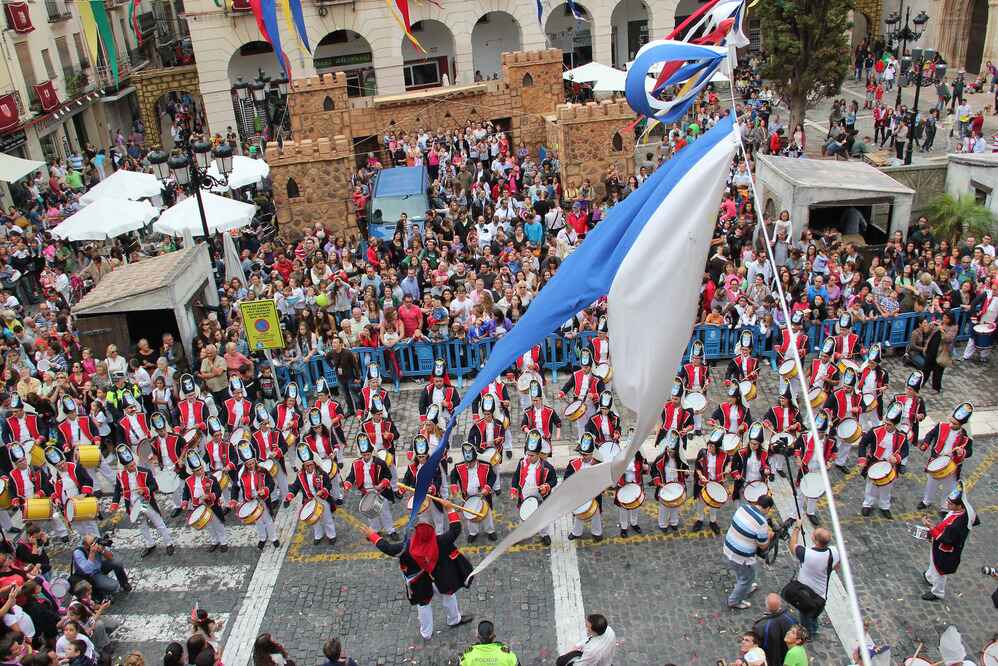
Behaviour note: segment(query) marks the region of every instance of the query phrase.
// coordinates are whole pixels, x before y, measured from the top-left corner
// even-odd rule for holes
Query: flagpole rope
[[[822,438],[818,436],[813,409],[805,393],[798,396],[805,407],[808,431],[814,442],[819,464],[819,472],[828,500],[828,508],[833,531],[838,542],[843,577],[854,627],[857,633],[861,658],[863,666],[872,666],[871,657],[865,641],[865,629],[852,575],[852,570],[838,513],[836,502],[827,471]],[[785,329],[790,338],[789,349],[803,390],[805,373],[797,344],[797,337],[791,326],[791,318],[787,305],[787,300],[781,281],[777,279],[776,284],[780,307],[783,313]],[[775,276],[779,274],[772,251],[771,239],[765,223],[765,218],[761,217],[758,221],[765,241],[767,258]],[[737,124],[738,116],[736,108],[734,76],[735,62],[729,48],[728,62],[732,75],[729,83],[731,112]],[[755,183],[755,176],[749,169],[751,190],[757,215],[761,215],[763,210],[758,190]],[[740,125],[736,131],[738,146],[743,158],[748,164],[748,155],[742,139]],[[794,484],[794,478],[789,478],[790,483]],[[793,382],[787,382],[791,389]]]

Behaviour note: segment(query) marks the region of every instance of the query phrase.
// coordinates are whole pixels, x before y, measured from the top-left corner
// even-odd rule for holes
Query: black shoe
[[[275,539],[272,543],[273,547],[275,548],[279,548],[281,544],[280,541]]]
[[[807,517],[810,523],[814,526],[820,526],[821,522],[817,516],[813,514],[807,514]]]
[[[604,538],[605,537],[602,534],[598,535],[593,535],[592,537],[593,541],[597,543],[601,542]]]
[[[266,543],[265,540],[261,540],[257,542],[257,548],[262,551]]]
[[[478,536],[477,534],[471,535],[473,534],[469,534],[467,537],[467,542],[470,543],[475,543],[477,540]]]
[[[225,553],[228,551],[228,546],[224,544],[220,546],[220,552]]]
[[[658,526],[658,530],[662,533],[664,534],[669,532],[670,530],[671,529],[667,526],[663,527],[662,526]]]
[[[321,538],[317,539],[313,539],[313,546],[316,546],[320,544],[321,542]]]
[[[924,510],[928,508],[930,506],[922,501],[920,501],[917,506],[917,510]]]
[[[932,602],[939,601],[943,598],[937,596],[930,591],[925,593],[921,597],[922,600]]]
[[[863,507],[861,510],[861,515],[865,517],[870,516],[873,510],[872,507]]]
[[[848,474],[849,470],[846,466],[838,464],[835,464],[835,466],[838,470],[844,474]]]
[[[173,556],[175,552],[175,547],[172,543],[166,547],[166,552],[168,556]]]
[[[550,536],[545,535],[541,537],[541,543],[545,546],[550,546],[551,544],[551,540]]]
[[[468,614],[466,615],[462,615],[458,623],[449,626],[453,628],[461,626],[472,622],[475,616],[472,614]]]
[[[719,535],[720,531],[718,523],[714,522],[710,522],[710,528],[712,532],[716,535]]]
[[[576,534],[570,532],[568,535],[568,540],[572,541],[583,538],[582,537],[582,535],[574,535]]]
[[[326,537],[326,542],[327,540],[328,545],[332,546],[336,543],[337,537],[333,536],[335,537]]]
[[[344,503],[344,498],[337,498],[339,499],[335,499],[334,501],[337,506],[342,506]]]
[[[702,520],[696,520],[693,524],[691,528],[691,532],[698,532],[703,529],[704,525]]]
[[[145,558],[153,553],[157,549],[155,544],[144,549],[139,558]]]
[[[923,570],[922,575],[923,579],[925,582],[927,584],[931,586],[932,583],[929,580],[925,572]]]
[[[893,516],[890,510],[888,509],[880,509],[880,512],[883,517],[890,520],[893,520]]]
[[[494,532],[489,532],[487,535],[488,540],[492,541],[493,542],[497,541],[497,534]]]
[[[66,535],[60,538],[60,542],[65,544],[69,543],[70,539],[68,535]]]
[[[120,590],[124,593],[130,593],[133,591],[133,587],[129,584],[127,585],[121,586]]]
[[[637,534],[641,534],[642,530],[639,525],[633,525],[631,529]]]
[[[628,530],[624,528],[620,528],[620,538],[624,538],[628,537]]]
[[[283,502],[283,506],[285,507],[289,507],[291,504],[291,500],[284,500]]]
[[[221,545],[216,543],[209,546],[207,549],[208,552],[213,552],[217,550],[220,546]]]
[[[780,469],[781,470],[777,470],[777,474],[781,477],[785,479],[787,478],[786,472],[784,470]]]
[[[505,450],[505,455],[506,459],[511,459],[513,454],[512,451],[507,450],[506,452]]]
[[[904,474],[906,471],[906,465],[901,464],[903,465],[899,465],[897,469],[897,473],[899,476]]]

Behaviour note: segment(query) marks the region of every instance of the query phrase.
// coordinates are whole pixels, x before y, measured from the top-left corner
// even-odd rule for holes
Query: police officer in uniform
[[[467,649],[461,657],[460,666],[517,666],[518,660],[515,654],[508,647],[496,639],[493,622],[484,620],[479,623],[477,631],[478,641],[475,645]]]

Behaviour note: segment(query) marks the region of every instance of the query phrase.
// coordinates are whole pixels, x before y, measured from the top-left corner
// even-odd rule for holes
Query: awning
[[[45,163],[41,161],[23,159],[9,154],[0,154],[0,181],[9,182],[14,182],[32,173],[37,170],[45,167]]]
[[[154,175],[140,172],[124,170],[118,170],[103,180],[81,197],[81,203],[86,205],[100,199],[120,199],[137,200],[156,196],[162,194],[162,185]]]
[[[100,100],[103,103],[109,103],[117,101],[137,91],[134,86],[129,86],[112,95],[101,97]]]
[[[226,232],[251,224],[257,207],[253,204],[238,201],[202,190],[202,196],[209,233]],[[159,233],[181,238],[186,230],[193,236],[202,236],[203,232],[199,208],[195,197],[190,196],[162,213],[158,221],[154,223],[153,230]]]
[[[156,218],[158,211],[147,201],[134,201],[123,199],[103,198],[85,206],[52,229],[52,233],[55,237],[72,241],[93,240],[103,240],[140,229]]]

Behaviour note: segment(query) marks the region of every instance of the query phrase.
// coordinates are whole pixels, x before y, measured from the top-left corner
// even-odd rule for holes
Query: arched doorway
[[[260,134],[279,118],[283,118],[282,101],[279,94],[268,82],[281,78],[283,74],[272,48],[268,43],[261,41],[254,41],[244,44],[236,50],[230,58],[227,69],[227,75],[231,86],[230,91],[238,132],[243,141]],[[246,94],[241,96],[238,91],[240,84],[252,84],[257,81],[264,82],[262,100],[256,100],[251,89],[244,89]]]
[[[501,53],[512,52],[522,49],[521,29],[515,18],[507,12],[493,10],[479,18],[472,31],[473,64],[475,71],[474,80],[497,78],[501,71]]]
[[[972,73],[979,73],[982,67],[988,19],[988,0],[972,0],[965,66],[966,71]]]
[[[617,68],[624,69],[627,62],[633,59],[637,51],[649,41],[648,30],[650,16],[648,6],[641,0],[621,0],[614,9],[611,16],[611,43],[612,65]]]
[[[592,29],[592,13],[576,1],[575,6],[585,20],[576,18],[567,3],[555,6],[548,14],[545,24],[545,32],[549,47],[561,49],[566,67],[572,68],[593,62]]]
[[[857,10],[851,11],[852,17],[852,25],[851,45],[854,50],[868,38],[869,20],[865,13]]]
[[[200,85],[196,66],[188,66],[146,70],[132,74],[132,83],[136,86],[141,116],[146,129],[147,143],[151,145],[159,144],[168,148],[174,144],[170,136],[171,120],[168,114],[164,115],[168,105],[163,100],[171,93],[177,90],[179,99],[180,91],[186,91],[191,101],[192,113],[203,122],[204,106],[200,91]],[[170,137],[168,141],[163,141],[163,136]]]
[[[206,115],[203,102],[199,90],[178,89],[163,93],[156,101],[154,105],[154,111],[158,120],[158,140],[163,149],[169,151],[181,142],[186,142],[192,134],[207,131]]]
[[[674,16],[676,26],[698,10],[701,4],[698,0],[680,0],[680,1],[676,8]]]
[[[438,20],[422,20],[412,24],[412,33],[426,51],[421,54],[407,37],[402,36],[403,76],[406,90],[417,90],[435,87],[452,83],[456,80],[454,38],[449,28]]]
[[[348,97],[372,96],[377,94],[377,87],[372,50],[369,42],[360,34],[351,30],[338,30],[327,34],[314,49],[314,66],[318,74],[330,73],[343,70],[347,78]]]

